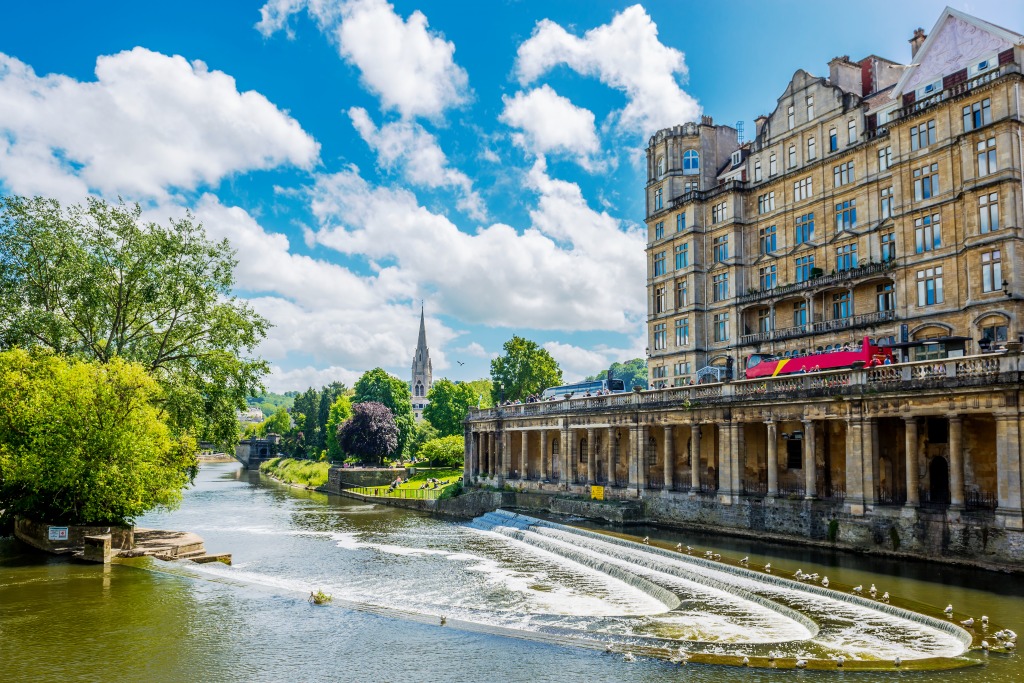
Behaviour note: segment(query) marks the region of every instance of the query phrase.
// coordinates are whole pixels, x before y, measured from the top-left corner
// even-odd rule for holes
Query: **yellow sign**
[[[597,500],[604,500],[604,486],[590,486],[591,494],[591,498]]]

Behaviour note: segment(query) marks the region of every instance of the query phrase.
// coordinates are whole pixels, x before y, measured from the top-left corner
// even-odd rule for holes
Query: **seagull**
[[[686,548],[686,552],[689,554],[691,554],[693,549],[692,548],[691,546],[687,545]]]
[[[802,579],[803,577],[803,573],[802,571],[799,567],[794,574],[794,577],[798,580]]]
[[[1008,629],[1003,630],[1007,640],[1016,641],[1017,637],[1016,633],[1010,629],[1006,628]]]
[[[609,642],[610,643],[606,643],[605,650],[606,653],[610,653],[613,651],[612,644]]]
[[[749,658],[746,656],[744,656],[742,660],[742,664],[745,666],[749,665]]]
[[[635,657],[632,653],[628,652],[624,654],[623,660],[626,662],[633,662],[635,661]]]
[[[829,580],[827,576],[823,577],[823,578],[821,582],[822,586],[828,588],[829,584]]]
[[[795,664],[796,667],[802,669],[806,667],[807,665],[807,660],[803,659],[798,659]]]
[[[649,536],[645,536],[642,541],[645,544],[649,544]]]
[[[877,589],[873,583],[872,582],[869,592],[872,598],[875,598],[877,594]]]
[[[441,615],[443,616],[440,617],[440,625],[442,626],[446,625],[446,616]]]
[[[741,565],[742,564],[745,565],[749,563],[749,558],[750,557],[746,556],[739,561]]]
[[[863,590],[863,586],[861,585],[857,585],[852,589],[854,593],[858,594],[859,595],[861,594]]]
[[[1015,648],[1015,642],[1011,641],[1004,643],[1004,648],[1008,650],[1011,650]]]
[[[902,663],[902,659],[898,656],[893,660],[894,666],[899,667]]]
[[[945,613],[947,617],[951,617],[953,612],[953,608],[952,604],[948,604],[944,610],[944,614]]]
[[[721,560],[721,554],[717,553],[714,554],[714,559],[717,561]]]
[[[842,656],[838,656],[836,659],[836,663],[837,667],[843,667],[843,666],[845,662],[845,658]]]
[[[988,651],[990,646],[987,640],[982,640],[981,643],[981,647],[984,651]]]
[[[764,568],[764,571],[770,573],[771,571],[771,563],[767,563]]]
[[[713,552],[710,550],[709,550],[705,552],[704,556],[708,558],[712,558],[713,556]]]
[[[885,592],[884,592],[882,597],[882,601],[886,603],[889,603],[890,597],[889,592],[887,591]]]
[[[967,619],[960,622],[963,626],[970,628],[974,625],[975,621],[973,617],[971,617]]]
[[[683,547],[681,543],[677,543],[676,550],[681,552]]]
[[[989,623],[989,619],[987,615],[983,615],[981,618],[981,622],[983,626],[987,627],[988,623]]]
[[[465,363],[463,361],[459,361],[457,360],[458,365],[463,366]]]

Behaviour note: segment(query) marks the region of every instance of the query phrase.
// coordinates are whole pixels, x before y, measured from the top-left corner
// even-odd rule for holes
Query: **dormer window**
[[[940,79],[922,86],[916,90],[916,97],[919,98],[926,97],[942,90],[942,80]]]
[[[700,171],[699,166],[699,154],[694,150],[687,150],[683,156],[683,171],[684,175],[698,175]]]
[[[732,166],[736,166],[741,163],[742,151],[734,151],[731,156],[731,162]]]
[[[975,64],[968,67],[968,76],[971,77],[994,68],[999,65],[997,55],[993,55]]]

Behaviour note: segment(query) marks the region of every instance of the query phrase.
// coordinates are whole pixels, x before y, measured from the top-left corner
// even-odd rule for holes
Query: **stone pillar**
[[[1021,455],[1020,446],[1020,425],[1016,415],[996,415],[996,458],[998,493],[997,516],[1007,528],[1022,529]]]
[[[464,454],[463,480],[467,485],[471,479],[473,468],[473,462],[475,447],[475,433],[467,426],[464,434]]]
[[[803,421],[804,432],[803,437],[803,463],[805,479],[805,499],[812,499],[816,498],[816,482],[817,478],[816,465],[816,445],[815,422],[809,419]]]
[[[492,472],[491,467],[491,463],[494,446],[494,432],[488,431],[481,434],[484,441],[483,448],[484,451],[481,466],[481,475],[487,478],[491,476]]]
[[[512,433],[507,430],[503,430],[498,446],[496,457],[496,461],[498,466],[499,480],[503,480],[509,477],[512,465]]]
[[[607,486],[613,486],[616,482],[616,478],[614,458],[614,441],[615,429],[612,427],[607,427],[606,432],[606,482]]]
[[[586,429],[587,449],[587,476],[586,480],[589,485],[596,485],[596,453],[594,439],[594,434],[595,430],[589,427]]]
[[[540,433],[540,450],[541,454],[540,463],[540,477],[543,482],[549,480],[549,465],[550,455],[548,450],[547,435],[547,429],[542,429]]]
[[[673,426],[669,425],[664,427],[664,450],[663,473],[663,485],[664,489],[669,490],[673,488],[674,484],[675,459]]]
[[[700,423],[691,423],[691,493],[697,494],[700,490],[700,481],[701,459],[700,455],[701,431]]]
[[[648,435],[648,427],[644,425],[630,427],[629,487],[639,490],[646,488],[647,472],[646,454]]]
[[[917,421],[915,417],[904,417],[905,428],[906,472],[906,482],[907,492],[906,507],[917,507],[919,503],[919,483],[918,448],[918,436]]]
[[[560,481],[567,486],[572,483],[570,463],[570,457],[571,457],[569,445],[571,441],[571,432],[567,426],[559,431],[560,447]]]
[[[864,418],[862,422],[861,440],[863,465],[863,495],[865,506],[873,506],[877,500],[876,494],[877,486],[877,462],[878,458],[877,447],[877,420],[873,418]]]
[[[738,424],[730,421],[719,424],[720,429],[718,463],[718,476],[719,480],[718,499],[721,504],[732,504],[734,496],[738,494],[739,489],[738,482]]]
[[[958,509],[963,508],[965,496],[964,485],[964,475],[962,441],[962,433],[963,419],[958,416],[949,416],[949,442],[950,500],[951,508]]]
[[[519,473],[520,471],[519,479],[530,479],[529,462],[529,455],[528,442],[529,432],[525,430],[520,430],[521,440],[521,457]]]
[[[777,445],[778,441],[777,432],[777,426],[775,421],[767,421],[767,497],[774,498],[778,496],[778,460]]]
[[[864,515],[864,455],[862,446],[863,442],[863,423],[860,417],[851,417],[847,422],[845,463],[846,479],[845,485],[846,493],[844,504],[846,511],[853,515]]]

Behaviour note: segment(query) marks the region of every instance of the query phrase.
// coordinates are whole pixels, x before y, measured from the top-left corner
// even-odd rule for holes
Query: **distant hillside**
[[[282,406],[289,410],[292,407],[294,399],[298,392],[290,391],[283,394],[278,394],[269,392],[257,397],[247,397],[247,402],[250,407],[256,407],[262,410],[265,417],[269,417]]]

